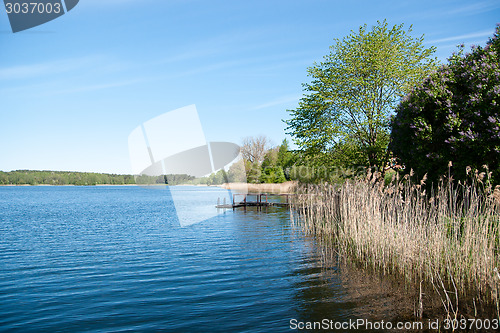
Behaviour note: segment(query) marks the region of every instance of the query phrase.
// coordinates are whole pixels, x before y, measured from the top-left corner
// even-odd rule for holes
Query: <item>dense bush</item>
[[[390,149],[408,169],[412,169],[421,177],[427,172],[431,180],[436,180],[437,176],[447,173],[448,161],[453,161],[453,174],[456,179],[463,179],[466,175],[466,166],[481,169],[484,164],[488,165],[495,179],[499,182],[500,146],[500,26],[498,26],[494,35],[485,47],[473,47],[471,52],[464,54],[463,50],[449,58],[449,62],[435,72],[403,99],[396,110],[396,115],[393,120]]]

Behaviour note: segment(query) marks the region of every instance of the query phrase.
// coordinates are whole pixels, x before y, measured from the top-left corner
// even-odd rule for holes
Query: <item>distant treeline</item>
[[[189,183],[195,178],[189,175],[147,176],[138,176],[137,179],[132,175],[79,172],[55,171],[15,170],[17,171],[4,172],[0,171],[0,185],[100,185],[104,184],[117,185],[138,184],[164,184],[175,185]]]
[[[185,174],[168,174],[170,175],[149,176],[145,175],[141,175],[136,177],[136,183],[142,185],[168,184],[169,185],[192,184],[196,177]]]
[[[96,173],[78,172],[54,171],[15,170],[17,171],[3,172],[0,171],[0,185],[87,185],[110,184],[116,185],[131,184],[135,184],[134,176],[130,175],[106,174]]]
[[[173,185],[187,184],[192,185],[206,185],[211,186],[231,182],[266,183],[281,183],[291,180],[296,180],[307,182],[316,177],[314,169],[302,165],[298,165],[301,158],[296,152],[290,150],[286,139],[278,146],[273,147],[265,136],[245,138],[241,148],[242,162],[233,164],[226,170],[222,169],[207,176],[198,178],[185,174],[173,174],[153,176],[143,175],[136,176],[132,175],[97,173],[60,171],[19,170],[7,172],[0,171],[0,185],[124,185],[130,184],[145,185],[158,185],[162,184]]]

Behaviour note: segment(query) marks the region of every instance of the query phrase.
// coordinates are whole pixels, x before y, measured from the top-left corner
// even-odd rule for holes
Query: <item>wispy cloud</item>
[[[426,40],[426,44],[436,44],[446,42],[455,41],[464,42],[471,39],[476,38],[480,38],[485,37],[492,36],[494,31],[490,30],[460,35],[454,36],[438,39],[427,41]]]
[[[230,68],[234,68],[243,67],[243,65],[247,64],[247,61],[243,60],[231,60],[220,62],[212,63],[202,66],[196,67],[186,70],[177,72],[164,76],[163,79],[173,79],[204,74],[207,73],[214,72],[227,73],[223,70],[226,70]]]
[[[297,95],[287,95],[256,106],[250,109],[251,110],[258,110],[268,108],[274,106],[285,104],[298,101],[302,96],[303,95],[299,95],[295,94]]]
[[[471,14],[477,14],[494,10],[500,8],[500,3],[497,0],[493,1],[485,1],[469,4],[459,7],[452,9],[446,13],[451,15],[464,14],[470,15]]]
[[[96,62],[102,60],[102,57],[92,56],[68,59],[32,64],[0,68],[0,81],[5,80],[17,80],[34,78],[69,72],[87,67]]]
[[[231,55],[240,55],[256,49],[261,49],[267,46],[262,40],[262,37],[266,35],[267,31],[263,28],[256,28],[243,31],[236,30],[224,33],[208,38],[204,38],[197,41],[188,43],[177,47],[177,53],[168,55],[156,62],[157,64],[170,63],[193,60],[194,59],[206,59],[211,57],[216,58],[222,55],[226,56]]]
[[[139,78],[137,79],[125,79],[105,82],[95,83],[90,82],[86,83],[72,85],[65,81],[57,80],[55,81],[19,86],[8,87],[0,89],[0,96],[12,96],[18,94],[22,94],[23,96],[40,97],[54,96],[70,94],[75,94],[102,90],[122,87],[145,82],[150,80],[150,78]]]
[[[416,10],[410,11],[400,16],[400,20],[404,21],[409,20],[416,20],[420,21],[426,19],[432,19],[447,20],[453,17],[459,17],[463,18],[468,16],[479,15],[489,12],[500,10],[500,1],[496,0],[491,0],[489,1],[484,1],[473,3],[470,2],[465,4],[452,4],[442,1],[435,1],[436,4],[431,6],[424,6],[422,10],[414,11]]]
[[[82,86],[69,89],[53,90],[45,94],[47,95],[56,95],[76,93],[92,91],[115,88],[120,87],[131,85],[139,83],[146,81],[142,79],[135,79],[133,80],[128,80],[112,82],[107,83],[97,84],[82,85]]]

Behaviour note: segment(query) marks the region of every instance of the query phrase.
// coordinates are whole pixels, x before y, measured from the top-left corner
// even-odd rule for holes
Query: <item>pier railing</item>
[[[240,207],[256,206],[259,207],[269,206],[290,207],[290,197],[293,194],[283,194],[261,193],[249,193],[247,194],[233,194],[232,200],[232,204],[226,204],[225,202],[221,204],[219,199],[216,207],[219,208],[226,208],[224,209],[232,208],[232,209]],[[282,198],[285,198],[283,202]]]

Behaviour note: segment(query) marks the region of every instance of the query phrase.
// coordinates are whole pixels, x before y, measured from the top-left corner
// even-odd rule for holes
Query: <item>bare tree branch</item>
[[[267,151],[272,147],[270,139],[263,135],[255,137],[245,137],[242,141],[241,151],[243,158],[247,160],[252,163],[256,162],[260,164],[263,160]]]

